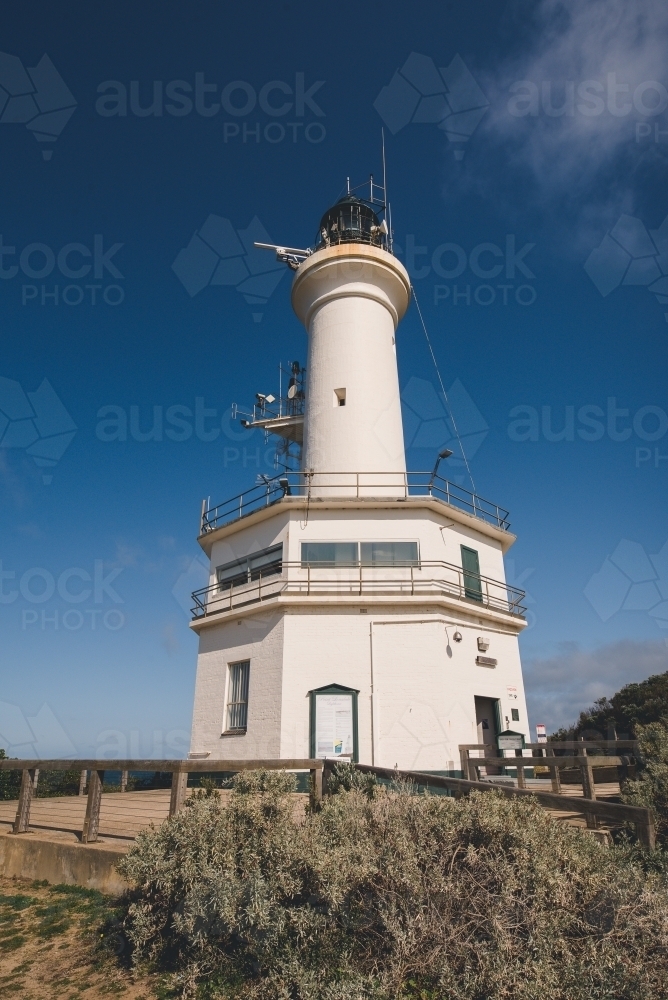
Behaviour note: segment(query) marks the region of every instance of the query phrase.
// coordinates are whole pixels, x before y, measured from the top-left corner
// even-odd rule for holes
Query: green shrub
[[[237,778],[227,807],[212,798],[199,800],[154,831],[143,832],[118,869],[134,886],[124,924],[137,963],[172,970],[184,996],[235,997],[245,1000],[394,1000],[401,997],[453,1000],[593,1000],[654,1000],[664,994],[668,973],[668,889],[661,876],[644,870],[628,849],[601,847],[593,838],[555,822],[533,800],[508,799],[493,790],[461,800],[378,789],[372,797],[356,787],[333,796],[300,823],[294,819],[290,777],[273,772],[245,773]]]
[[[651,808],[654,814],[657,834],[657,843],[668,849],[668,720],[664,720],[637,727],[637,738],[639,742],[639,761],[637,777],[624,783],[623,792],[623,800],[630,804]]]
[[[14,800],[19,798],[21,779],[21,772],[16,770],[0,770],[0,801]],[[0,747],[0,760],[4,760],[8,759],[4,749]]]
[[[555,740],[574,740],[583,735],[587,738],[607,739],[612,738],[624,739],[635,738],[639,726],[659,721],[668,716],[668,672],[653,675],[641,682],[629,684],[623,687],[610,698],[604,697],[596,701],[593,706],[581,712],[578,721],[571,726],[560,729],[551,738]]]

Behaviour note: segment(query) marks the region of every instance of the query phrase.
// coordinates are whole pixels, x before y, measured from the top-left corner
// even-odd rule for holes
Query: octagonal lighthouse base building
[[[498,732],[511,729],[530,738],[517,636],[525,625],[522,593],[505,583],[503,556],[513,542],[506,511],[443,479],[437,472],[406,472],[395,341],[397,328],[410,302],[409,274],[395,256],[375,204],[347,195],[324,215],[313,251],[276,250],[295,271],[291,301],[309,336],[304,392],[293,378],[285,400],[259,397],[260,411],[251,422],[301,446],[301,472],[285,472],[214,508],[203,508],[199,543],[210,560],[210,586],[194,594],[193,629],[200,635],[190,757],[220,759],[339,757],[384,767],[460,774],[459,744],[495,743]]]

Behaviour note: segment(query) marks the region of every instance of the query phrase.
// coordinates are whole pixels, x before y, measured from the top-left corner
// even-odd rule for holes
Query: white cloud
[[[662,147],[653,142],[640,146],[635,139],[636,120],[667,128],[666,111],[656,116],[640,114],[634,104],[634,98],[651,109],[660,99],[660,89],[637,90],[649,81],[658,81],[661,87],[668,85],[666,50],[668,18],[664,0],[538,0],[530,14],[525,2],[516,7],[517,17],[509,32],[514,52],[488,77],[478,76],[492,103],[480,129],[507,162],[498,174],[521,189],[525,203],[532,193],[536,204],[544,206],[557,199],[565,203],[568,211],[577,211],[579,225],[594,229],[612,223],[621,210],[630,211],[636,206],[634,169],[642,156],[655,157]],[[513,87],[526,80],[537,88],[539,111],[519,116],[509,110]],[[468,177],[474,183],[489,183],[489,148],[480,147],[479,174],[470,162]],[[589,80],[592,97],[577,93]],[[609,98],[610,86],[628,87]],[[565,114],[557,113],[565,101]],[[531,183],[528,189],[521,182],[528,179]]]
[[[545,723],[548,733],[576,721],[581,711],[591,706],[596,699],[613,694],[627,684],[641,681],[652,675],[668,671],[668,645],[662,640],[622,640],[585,652],[574,643],[563,643],[556,655],[550,658],[527,660],[524,665],[524,677],[531,724]]]

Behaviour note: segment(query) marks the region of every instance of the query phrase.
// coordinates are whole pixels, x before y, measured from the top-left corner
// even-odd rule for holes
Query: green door
[[[480,576],[479,557],[477,551],[462,545],[461,549],[465,596],[470,599],[482,602],[482,590]]]

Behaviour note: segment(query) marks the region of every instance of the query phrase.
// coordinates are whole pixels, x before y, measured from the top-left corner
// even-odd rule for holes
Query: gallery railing
[[[271,478],[265,477],[262,482],[212,508],[208,508],[203,503],[200,532],[205,534],[256,510],[291,497],[308,498],[316,493],[318,498],[363,500],[384,499],[406,499],[419,496],[429,496],[460,509],[505,531],[510,530],[509,511],[431,472],[378,472],[372,473],[348,472],[286,472]]]
[[[204,588],[192,593],[194,619],[236,609],[282,595],[328,596],[417,596],[449,596],[473,606],[480,606],[521,617],[526,610],[523,604],[525,592],[506,583],[485,576],[472,574],[455,565],[440,561],[422,561],[415,565],[393,566],[370,566],[355,564],[334,566],[312,563],[283,561],[280,575],[275,570],[258,574],[257,579],[233,585],[229,581]]]

